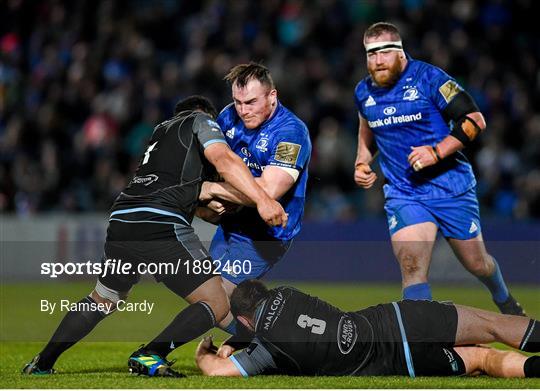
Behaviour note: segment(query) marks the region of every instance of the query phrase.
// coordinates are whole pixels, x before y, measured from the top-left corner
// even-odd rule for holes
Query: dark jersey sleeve
[[[268,370],[277,369],[277,366],[271,354],[264,346],[258,338],[254,338],[250,345],[244,350],[229,357],[244,377],[253,376],[260,374]]]
[[[193,131],[203,148],[204,149],[211,145],[215,143],[222,143],[227,144],[220,127],[217,122],[212,119],[206,114],[200,113],[196,117],[193,123]]]

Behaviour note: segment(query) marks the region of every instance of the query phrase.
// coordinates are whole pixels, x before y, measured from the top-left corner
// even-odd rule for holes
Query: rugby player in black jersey
[[[474,344],[497,342],[528,352],[540,352],[540,322],[521,316],[500,314],[464,306],[427,301],[408,300],[374,306],[354,312],[345,312],[316,297],[310,296],[290,287],[280,287],[269,290],[259,280],[248,280],[238,285],[231,297],[231,311],[238,320],[256,334],[247,349],[234,354],[234,347],[223,345],[217,352],[210,338],[204,338],[197,348],[196,361],[203,374],[223,376],[249,376],[274,373],[309,376],[379,376],[383,375],[426,376],[452,376],[486,374],[497,377],[540,377],[540,356],[529,357],[514,351],[504,351]]]
[[[27,374],[53,374],[53,365],[62,353],[90,333],[99,322],[116,309],[116,303],[126,299],[131,288],[139,281],[138,265],[145,263],[168,264],[180,262],[181,267],[174,271],[162,271],[153,277],[191,304],[179,313],[169,326],[153,340],[130,357],[129,366],[133,372],[154,376],[178,376],[166,359],[166,354],[175,348],[197,337],[221,321],[229,311],[229,301],[221,283],[221,277],[215,274],[212,267],[201,273],[189,272],[185,269],[188,260],[211,261],[210,257],[191,226],[198,202],[202,182],[214,178],[216,171],[227,182],[253,201],[260,216],[267,224],[285,226],[287,222],[287,215],[279,203],[269,197],[255,181],[245,164],[228,146],[221,130],[215,120],[217,113],[211,102],[202,96],[192,96],[177,104],[174,117],[156,126],[132,180],[112,205],[102,264],[108,272],[100,275],[94,290],[77,304],[78,311],[69,311],[46,346],[22,371]],[[107,266],[115,265],[109,260],[120,260],[131,267],[128,273]],[[99,310],[105,306],[112,311]]]

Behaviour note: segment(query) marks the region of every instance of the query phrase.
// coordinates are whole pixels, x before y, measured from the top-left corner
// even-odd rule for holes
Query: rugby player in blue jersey
[[[481,232],[478,203],[475,191],[476,181],[470,164],[460,151],[473,141],[486,127],[484,117],[471,97],[454,79],[435,66],[413,59],[404,52],[398,29],[392,24],[381,22],[368,27],[364,35],[369,76],[360,82],[355,89],[355,99],[360,119],[357,156],[354,177],[357,184],[366,189],[370,188],[377,178],[370,165],[377,149],[381,168],[386,180],[384,187],[385,205],[393,249],[401,268],[404,299],[431,299],[432,295],[428,280],[428,272],[434,243],[438,229],[447,240],[460,262],[490,290],[493,300],[502,313],[524,315],[523,309],[509,293],[496,260],[486,251]]]
[[[222,110],[217,120],[231,149],[243,159],[258,183],[270,197],[280,202],[288,215],[288,225],[283,228],[268,228],[257,214],[253,204],[247,197],[225,182],[204,182],[200,197],[201,201],[218,200],[219,206],[213,210],[220,216],[219,226],[211,243],[210,251],[212,258],[219,261],[225,289],[229,295],[238,284],[247,279],[260,278],[284,257],[294,237],[299,233],[303,214],[309,163],[311,151],[311,143],[307,127],[298,117],[280,103],[274,82],[268,69],[259,63],[239,64],[231,69],[224,79],[231,84],[233,102]],[[223,201],[245,205],[233,213],[224,213]],[[230,314],[222,324],[226,328],[233,319]],[[199,211],[199,216],[209,217],[208,210]],[[235,334],[234,322],[227,329]]]

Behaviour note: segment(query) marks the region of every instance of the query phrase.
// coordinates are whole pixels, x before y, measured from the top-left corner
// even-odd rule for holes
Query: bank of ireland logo
[[[385,108],[384,107],[383,113],[388,116],[388,115],[392,115],[395,114],[396,110],[397,109],[393,106],[389,106]]]
[[[242,147],[241,149],[241,153],[246,156],[249,157],[251,157],[251,153],[249,151],[246,147]]]
[[[405,91],[403,96],[403,100],[409,101],[413,101],[419,98],[419,94],[417,89],[415,88],[417,87],[411,87]]]

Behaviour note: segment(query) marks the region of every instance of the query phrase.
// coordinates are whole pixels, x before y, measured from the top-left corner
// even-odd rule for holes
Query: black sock
[[[42,370],[50,369],[61,354],[83,338],[106,316],[98,310],[90,311],[69,311],[63,319],[48,343],[40,354],[38,366]],[[86,297],[76,304],[86,304],[95,305],[95,301],[91,297]]]
[[[525,377],[529,378],[532,377],[540,377],[540,356],[531,356],[525,361],[524,365],[524,369]]]
[[[214,313],[209,305],[203,302],[197,302],[189,306],[179,313],[175,318],[157,337],[144,347],[145,350],[151,351],[165,357],[173,350],[182,345],[198,337],[216,325]]]
[[[540,352],[540,324],[537,320],[531,319],[519,347],[520,350],[533,353]]]

